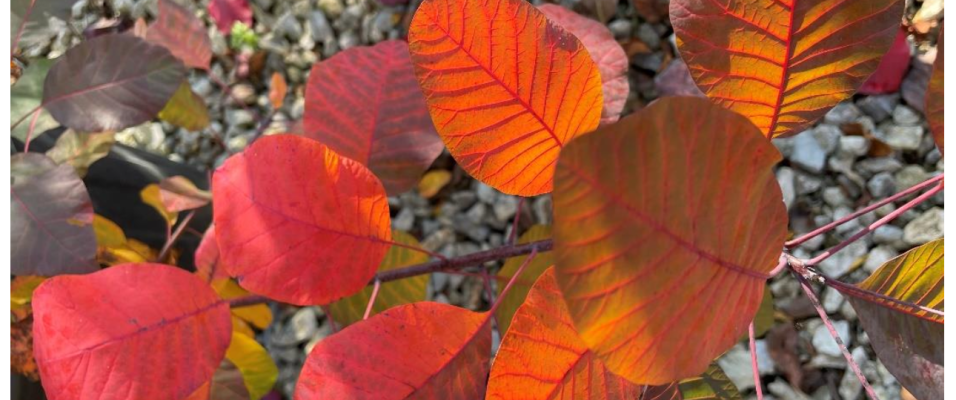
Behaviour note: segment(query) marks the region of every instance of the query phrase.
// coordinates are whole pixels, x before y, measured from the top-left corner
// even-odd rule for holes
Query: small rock
[[[493,206],[494,214],[498,221],[510,221],[517,211],[519,200],[513,196],[501,196]]]
[[[415,216],[411,208],[403,208],[396,217],[392,219],[392,225],[393,229],[403,231],[410,231],[414,226]]]
[[[805,132],[794,137],[793,144],[793,151],[790,157],[791,163],[812,173],[818,173],[822,172],[826,164],[826,154],[818,141],[813,136]]]
[[[900,150],[919,150],[922,139],[924,128],[921,126],[902,126],[892,125],[885,129],[886,140],[884,141],[891,147]]]
[[[228,126],[234,127],[248,128],[254,126],[255,119],[252,112],[242,109],[236,109],[234,110],[227,110],[225,116],[225,121]]]
[[[739,390],[744,391],[754,388],[755,386],[749,350],[742,345],[738,344],[718,359],[718,363],[731,381],[736,385]]]
[[[344,9],[344,5],[341,0],[318,0],[318,8],[332,19],[336,19],[343,13]]]
[[[878,158],[870,158],[862,160],[856,164],[856,169],[867,177],[883,172],[894,172],[903,167],[902,163],[894,158],[890,157],[882,157]]]
[[[226,147],[228,151],[232,153],[236,153],[241,151],[247,147],[249,139],[247,135],[237,135],[228,139],[226,143]]]
[[[856,157],[865,156],[869,150],[870,144],[868,139],[862,136],[844,136],[840,138],[840,148],[843,153]]]
[[[768,384],[768,391],[779,399],[792,400],[812,400],[807,395],[794,388],[782,379],[777,379]]]
[[[822,198],[825,203],[833,207],[845,206],[849,204],[849,200],[845,194],[843,189],[839,187],[828,187],[823,190],[822,194]]]
[[[867,188],[870,194],[875,198],[880,199],[891,195],[896,192],[896,182],[892,175],[887,172],[883,172],[876,175],[867,182]]]
[[[831,287],[826,287],[823,292],[821,301],[823,306],[827,313],[832,314],[837,312],[842,304],[844,299],[843,295],[838,291]]]
[[[921,115],[911,108],[903,104],[899,104],[894,109],[892,115],[894,123],[903,126],[915,126],[921,123]]]
[[[812,342],[815,349],[820,353],[835,357],[843,356],[840,348],[830,333],[825,325],[822,324],[816,328],[813,335]],[[838,321],[831,321],[837,333],[847,347],[851,344],[850,326],[847,321],[837,320]]]
[[[860,257],[865,257],[868,251],[867,244],[863,241],[856,241],[846,247],[828,258],[822,261],[819,266],[822,271],[827,275],[834,278],[838,278],[849,272]]]
[[[785,159],[789,159],[793,153],[794,145],[794,137],[788,137],[786,138],[776,138],[772,139],[772,143],[777,149]]]
[[[303,342],[313,337],[318,330],[318,322],[316,314],[313,308],[309,307],[305,307],[300,309],[294,314],[289,323],[289,328],[292,329],[293,336],[297,342]]]
[[[230,91],[232,99],[238,100],[240,104],[251,105],[255,103],[257,93],[255,88],[251,84],[245,83],[241,83],[231,87]]]
[[[467,209],[473,206],[477,201],[477,195],[472,191],[458,191],[460,192],[455,192],[450,195],[450,199],[461,209]]]
[[[863,97],[857,104],[859,108],[877,122],[881,122],[888,118],[893,113],[894,109],[900,98],[899,94],[892,94],[888,95],[880,95]]]
[[[893,225],[884,225],[877,228],[873,233],[873,239],[874,243],[879,244],[892,245],[903,239],[903,229]]]
[[[857,314],[850,302],[844,302],[840,309],[840,314],[848,321],[856,321],[857,317]]]
[[[616,40],[623,40],[631,38],[633,26],[632,22],[628,19],[616,19],[609,24],[608,27],[614,36]]]
[[[788,211],[796,197],[795,182],[795,173],[791,168],[785,167],[780,167],[776,173],[776,177],[781,188],[781,191],[783,195],[783,200]]]
[[[809,252],[815,251],[820,249],[825,240],[826,236],[824,235],[818,235],[807,240],[800,245],[800,249],[801,248]]]
[[[483,203],[477,203],[466,212],[465,214],[469,222],[473,224],[478,225],[482,223],[487,215],[488,214],[487,205]]]
[[[498,196],[498,192],[493,188],[485,184],[480,182],[476,182],[476,189],[475,191],[479,200],[487,204],[493,205],[496,201]]]
[[[659,49],[661,45],[660,39],[660,35],[656,32],[650,24],[639,24],[636,34],[638,39],[649,47],[653,50]]]
[[[287,12],[279,17],[274,26],[274,31],[278,35],[293,40],[298,40],[303,34],[303,29],[301,24],[291,12]]]
[[[842,102],[833,108],[825,115],[824,120],[827,124],[837,125],[838,126],[847,123],[855,122],[861,115],[859,108],[854,104],[850,102]]]
[[[795,185],[796,193],[801,196],[817,192],[823,185],[823,180],[817,176],[801,173],[796,173]]]
[[[775,363],[769,352],[769,349],[766,340],[755,340],[755,345],[758,364],[758,371],[761,376],[772,375],[775,371]]]
[[[541,196],[533,201],[533,208],[534,214],[538,224],[550,225],[552,221],[552,196]]]
[[[874,248],[870,251],[864,264],[863,267],[867,272],[873,273],[886,262],[900,254],[892,247],[882,245]]]
[[[832,154],[839,146],[842,133],[841,129],[837,126],[825,124],[821,124],[814,128],[812,132],[814,137],[818,142],[823,150],[827,155]]]
[[[896,172],[894,176],[898,186],[901,189],[909,188],[923,182],[931,177],[929,173],[919,165],[908,165]]]
[[[910,245],[920,245],[936,239],[943,236],[944,229],[943,208],[934,207],[922,213],[919,217],[910,222],[905,226],[903,238],[904,242]]]
[[[341,34],[338,41],[339,48],[343,50],[360,45],[361,41],[357,33],[353,31],[346,31]]]

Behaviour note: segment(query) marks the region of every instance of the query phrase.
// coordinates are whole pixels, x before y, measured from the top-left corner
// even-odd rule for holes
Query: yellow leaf
[[[448,170],[433,170],[425,174],[419,184],[419,194],[425,198],[430,198],[437,194],[442,188],[450,182],[452,175]]]
[[[184,128],[190,131],[198,131],[203,129],[209,125],[210,121],[207,107],[203,99],[192,91],[188,81],[184,80],[172,97],[162,110],[158,114],[159,118],[174,125]]]
[[[78,175],[82,178],[86,173],[90,165],[107,155],[115,141],[114,132],[91,133],[81,133],[71,130],[66,130],[56,141],[54,147],[47,151],[46,155],[52,159],[58,164],[66,163],[74,167]]]
[[[166,221],[169,228],[175,224],[178,214],[167,211],[162,200],[159,184],[150,184],[143,189],[140,193],[141,200],[148,205],[152,206]]]
[[[127,239],[121,228],[116,224],[110,220],[95,213],[93,225],[95,235],[98,246],[113,247],[126,245]]]
[[[11,310],[21,310],[27,308],[27,306],[32,300],[33,291],[47,278],[39,276],[17,276],[11,283]]]
[[[231,317],[233,324],[233,332],[245,335],[254,339],[255,333],[249,325],[248,323],[233,314]]]
[[[273,317],[271,311],[267,305],[263,304],[247,306],[232,309],[232,314],[248,322],[255,327],[259,329],[264,329],[271,324]],[[220,297],[226,300],[232,299],[249,295],[250,293],[241,287],[233,279],[219,279],[211,283],[212,288],[218,293]]]
[[[245,385],[249,392],[251,399],[258,400],[272,389],[277,379],[278,371],[274,362],[266,350],[252,338],[239,333],[233,332],[232,340],[226,352],[226,358],[236,366],[242,374]]]

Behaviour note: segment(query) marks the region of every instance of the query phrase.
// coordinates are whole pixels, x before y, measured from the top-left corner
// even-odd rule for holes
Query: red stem
[[[758,400],[763,400],[763,396],[762,385],[760,376],[756,351],[755,334],[754,324],[752,321],[749,327],[749,344],[751,356],[752,370],[754,378],[757,397]]]
[[[374,284],[373,289],[364,314],[363,316],[363,320],[368,319],[372,310],[375,301],[379,291],[381,285],[381,281],[376,280]]]
[[[774,277],[778,275],[787,268],[789,263],[785,253],[782,253],[779,259],[779,263],[774,269],[770,271],[769,276]]]
[[[507,294],[513,286],[517,279],[523,271],[531,262],[537,254],[537,248],[534,248],[530,254],[525,260],[519,267],[514,274],[511,279],[502,291],[495,302],[491,307],[488,312],[490,315],[494,315],[496,310],[501,303],[501,300],[506,297]]]
[[[831,335],[834,339],[847,361],[849,366],[856,376],[862,385],[868,396],[872,400],[878,400],[877,396],[850,353],[838,333],[835,329],[827,314],[806,278],[800,274],[794,273],[802,288],[810,300],[815,309]]]
[[[943,190],[942,185],[937,185],[925,193],[905,204],[879,220],[866,227],[854,235],[819,255],[807,261],[805,265],[812,266],[817,265],[840,250],[881,226],[893,220],[909,210]]]
[[[182,234],[186,227],[194,216],[196,211],[197,210],[191,210],[184,218],[180,223],[176,230],[172,234],[168,236],[167,240],[160,252],[158,256],[157,261],[162,262],[166,257],[174,244]],[[169,228],[167,226],[167,233]]]
[[[902,191],[846,216],[838,220],[825,225],[801,236],[785,243],[785,247],[789,249],[797,246],[813,238],[829,231],[843,224],[856,219],[865,214],[873,211],[887,204],[921,190],[935,183],[943,180],[944,175],[940,174],[923,182]]]
[[[517,233],[521,211],[525,198],[520,196],[516,212],[513,220],[511,233],[510,233],[508,242],[512,247],[516,243]]]
[[[39,109],[33,113],[34,115],[30,123],[25,139],[24,150],[23,152],[26,153],[28,152],[37,121],[40,114],[43,111]]]

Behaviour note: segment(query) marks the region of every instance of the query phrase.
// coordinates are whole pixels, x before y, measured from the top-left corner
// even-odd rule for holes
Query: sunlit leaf
[[[67,51],[50,69],[44,84],[43,100],[44,106],[58,122],[68,127],[85,132],[116,131],[143,123],[154,118],[170,99],[183,80],[185,71],[182,63],[163,47],[154,45],[132,35],[120,34],[107,34],[83,42]]]
[[[543,399],[639,399],[643,386],[634,384],[610,372],[577,335],[551,268],[542,274],[527,294],[527,300],[518,308],[508,332],[504,337],[495,359],[489,379],[486,399],[512,399],[516,398]]]
[[[679,382],[679,389],[684,399],[715,400],[739,400],[743,398],[734,384],[727,376],[717,363],[712,363],[703,374],[697,377],[686,379]]]
[[[167,210],[163,201],[160,188],[158,184],[149,184],[140,191],[140,197],[142,202],[150,206],[160,214],[169,227],[175,225],[179,213]]]
[[[242,307],[232,308],[231,312],[237,317],[259,329],[264,329],[272,323],[273,316],[271,311],[267,304],[257,304]],[[248,296],[250,293],[241,287],[231,279],[221,279],[212,282],[211,285],[213,289],[222,299],[227,300]]]
[[[15,275],[33,275],[50,276],[68,273],[73,274],[89,273],[99,269],[94,260],[96,253],[96,244],[93,226],[93,207],[85,186],[70,165],[57,165],[49,158],[39,153],[19,153],[11,156],[11,233],[11,272]]]
[[[189,131],[198,131],[206,128],[209,124],[210,120],[207,107],[202,97],[192,91],[188,81],[184,80],[163,108],[159,112],[158,117],[164,121],[183,128]]]
[[[59,164],[67,163],[75,169],[79,177],[84,177],[90,165],[107,155],[115,141],[113,132],[93,133],[81,133],[71,130],[66,130],[57,140],[53,148],[47,151],[46,155]]]
[[[897,33],[903,10],[902,0],[831,1],[759,0],[731,0],[721,1],[671,0],[670,5],[670,19],[675,31],[679,50],[699,87],[716,103],[746,116],[768,137],[800,133],[841,101],[850,97],[876,69]]]
[[[917,398],[922,400],[943,399],[944,370],[943,366],[944,332],[944,317],[876,298],[865,299],[855,296],[846,296],[856,311],[877,355],[889,371]],[[923,245],[887,262],[863,282],[859,284],[860,288],[928,308],[944,311],[944,242],[942,238]]]
[[[247,25],[252,25],[252,20],[253,14],[250,8],[248,0],[209,0],[208,10],[210,17],[214,20],[219,31],[224,34],[229,34],[234,23],[241,22]]]
[[[10,115],[13,123],[19,122],[10,134],[14,137],[21,140],[25,139],[33,118],[33,113],[42,104],[43,94],[43,84],[48,72],[55,61],[41,58],[31,61],[30,65],[24,68],[24,73],[10,89]],[[40,133],[60,125],[45,109],[40,107],[38,116],[34,125],[34,138]]]
[[[936,60],[934,61],[933,72],[926,95],[926,115],[934,138],[941,154],[944,153],[944,50],[943,32],[945,30],[941,27],[938,39]]]
[[[391,240],[390,219],[386,195],[380,182],[361,164],[340,156],[319,142],[293,135],[273,135],[260,138],[242,152],[228,159],[213,175],[214,219],[222,264],[247,290],[283,302],[300,305],[326,304],[359,291],[370,281],[385,255]]]
[[[424,97],[417,83],[408,53],[408,46],[405,42],[390,40],[368,47],[355,47],[342,52],[326,61],[315,64],[310,74],[306,90],[305,136],[318,140],[339,154],[359,162],[368,167],[380,179],[389,194],[396,195],[414,187],[421,175],[442,151],[442,144],[430,119]]]
[[[521,275],[514,283],[512,287],[500,301],[497,312],[497,317],[500,331],[504,334],[508,329],[515,312],[525,301],[526,296],[538,278],[545,270],[554,265],[553,257],[551,252],[537,253],[535,257],[525,268]],[[497,287],[499,296],[504,288],[506,282],[510,281],[514,274],[526,260],[528,256],[508,258],[497,274],[500,283]],[[519,245],[536,241],[550,239],[552,235],[550,226],[536,225],[528,229],[518,240]]]
[[[21,48],[47,40],[57,34],[49,27],[48,18],[54,17],[64,21],[69,20],[74,2],[67,0],[11,0],[9,7],[11,29],[11,51],[19,47]]]
[[[598,68],[601,77],[604,106],[602,110],[601,125],[614,122],[618,120],[626,102],[630,89],[627,75],[629,66],[628,58],[623,49],[615,40],[613,35],[606,25],[596,21],[582,16],[561,6],[553,4],[542,4],[537,8],[546,15],[549,20],[557,24],[578,38],[584,46]],[[615,8],[607,11],[612,17],[616,12],[616,1],[611,1]],[[595,2],[600,7],[601,1]]]
[[[159,196],[165,210],[172,212],[179,212],[199,208],[204,206],[212,200],[212,194],[208,191],[197,188],[194,183],[187,178],[178,175],[165,178],[158,183],[159,191]]]
[[[287,84],[282,74],[278,72],[274,72],[271,79],[269,94],[269,98],[274,110],[276,110],[282,107],[288,89]]]
[[[434,196],[451,181],[452,175],[450,171],[446,170],[434,170],[426,173],[422,178],[418,185],[419,194],[424,198],[428,199]]]
[[[787,231],[787,213],[772,168],[780,159],[780,154],[748,120],[697,97],[666,97],[658,100],[642,111],[574,141],[562,151],[556,173],[554,199],[554,253],[557,277],[580,335],[612,371],[636,383],[658,385],[703,373],[710,361],[733,345],[746,331],[762,299],[767,274],[776,266]]]
[[[370,315],[375,315],[395,306],[425,300],[428,281],[428,275],[417,276],[384,283],[381,285]],[[358,293],[335,302],[330,305],[336,323],[347,325],[360,321],[363,317],[372,292],[372,287],[366,287]],[[429,259],[428,254],[403,247],[393,245],[389,249],[377,272],[382,272],[425,262]],[[400,231],[392,231],[392,240],[403,245],[417,248],[421,247],[420,243],[410,234]]]
[[[47,278],[39,276],[16,276],[11,282],[11,310],[15,310],[28,308],[32,300],[34,290]]]
[[[152,43],[165,47],[188,67],[208,70],[212,53],[210,39],[206,31],[204,23],[189,9],[173,0],[158,0],[158,15],[156,21],[149,26],[147,31],[146,40]]]
[[[479,399],[484,397],[486,379],[489,369],[491,333],[487,315],[444,304],[429,302],[421,302],[395,307],[360,323],[351,326],[317,344],[307,358],[297,382],[295,393],[295,399],[373,399],[380,400],[422,398],[449,399]]]
[[[417,10],[409,29],[409,47],[417,76],[426,98],[433,122],[451,154],[464,169],[475,178],[505,193],[530,196],[551,192],[554,167],[559,151],[570,140],[596,128],[600,120],[603,101],[599,70],[580,41],[562,28],[551,22],[528,2],[519,0],[504,0],[496,2],[437,0],[425,0]]]
[[[231,342],[226,352],[226,358],[240,371],[251,399],[260,399],[272,389],[277,379],[278,370],[270,355],[255,339],[239,333],[233,333]]]
[[[69,275],[54,277],[41,284],[34,294],[34,320],[35,354],[46,394],[51,398],[101,398],[107,392],[113,399],[163,399],[184,398],[210,379],[223,358],[231,336],[228,304],[220,300],[206,284],[187,272],[171,266],[144,263],[119,265],[88,275]]]

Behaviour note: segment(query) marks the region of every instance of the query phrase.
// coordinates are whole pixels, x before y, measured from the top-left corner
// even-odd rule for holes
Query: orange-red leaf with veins
[[[768,272],[776,265],[787,230],[787,213],[772,168],[780,159],[780,154],[747,119],[698,97],[666,97],[658,100],[642,111],[574,141],[562,151],[555,176],[554,207],[554,253],[557,278],[580,336],[613,372],[636,383],[658,385],[701,374],[711,360],[732,346],[746,330],[761,302]]]
[[[425,0],[417,10],[409,30],[409,47],[417,76],[426,98],[433,122],[450,153],[470,175],[507,194],[530,196],[551,192],[555,161],[562,147],[573,138],[591,131],[599,125],[603,103],[599,71],[588,52],[577,38],[549,20],[529,3],[522,0]]]
[[[676,34],[678,47],[698,85],[715,102],[747,117],[768,137],[799,133],[841,101],[850,97],[876,69],[897,33],[903,10],[903,0],[836,0],[830,1],[808,0],[672,0],[670,4],[670,18]]]
[[[443,147],[430,118],[423,94],[417,83],[408,52],[408,45],[403,41],[391,40],[368,47],[357,47],[346,50],[325,61],[315,64],[310,74],[306,90],[306,110],[304,118],[305,136],[322,142],[341,155],[362,163],[376,174],[389,194],[396,195],[409,190],[417,184],[422,174],[441,153]]]
[[[245,289],[283,302],[300,305],[326,304],[359,291],[370,281],[390,246],[390,218],[385,191],[376,177],[361,164],[340,156],[319,142],[295,135],[274,135],[261,138],[240,153],[229,158],[213,175],[214,219],[221,264]]]
[[[295,392],[295,399],[372,399],[376,400],[405,399],[479,399],[484,397],[486,378],[489,368],[491,334],[488,314],[475,312],[449,305],[430,302],[420,302],[396,307],[355,324],[319,342],[310,353],[299,377]]]
[[[186,66],[199,69],[208,70],[212,54],[211,43],[204,24],[190,9],[171,0],[159,0],[158,5],[158,16],[156,21],[149,26],[145,38],[149,42],[165,47],[176,57],[183,61]]]
[[[559,288],[555,280],[552,267],[545,271],[531,288],[525,301],[518,309],[496,355],[490,375],[486,399],[635,399],[640,397],[642,386],[634,384],[608,371],[577,334]]]
[[[937,44],[937,56],[934,62],[932,78],[930,80],[928,89],[926,93],[926,115],[934,138],[941,154],[944,154],[944,52],[943,27],[941,27]]]
[[[46,280],[34,293],[34,350],[45,392],[52,399],[184,399],[210,379],[223,358],[231,337],[230,305],[223,301],[202,281],[186,271],[168,265],[140,263],[119,265],[86,275],[63,275]]]
[[[610,30],[603,24],[562,7],[554,4],[543,4],[537,7],[542,12],[553,22],[559,25],[578,38],[585,47],[598,67],[601,78],[604,105],[601,118],[601,125],[617,122],[626,102],[629,92],[628,72],[629,62],[623,48],[618,44]]]

